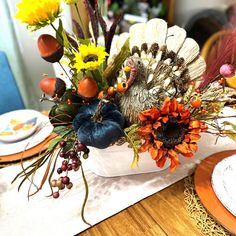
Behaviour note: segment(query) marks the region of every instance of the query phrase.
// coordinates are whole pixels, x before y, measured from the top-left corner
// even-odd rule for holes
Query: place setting
[[[47,148],[48,143],[53,136],[52,134],[53,126],[50,124],[48,116],[45,115],[35,110],[25,109],[20,110],[12,111],[0,116],[0,164],[5,164],[23,159],[37,154],[43,151]]]
[[[236,197],[235,199],[236,187],[235,181],[236,175],[236,150],[227,150],[229,151],[224,151],[213,154],[202,161],[197,168],[194,175],[194,181],[196,192],[201,202],[208,212],[219,224],[223,225],[226,229],[235,234],[236,234]]]

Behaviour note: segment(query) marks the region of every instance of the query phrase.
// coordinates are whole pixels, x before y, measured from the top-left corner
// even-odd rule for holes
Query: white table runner
[[[0,236],[45,236],[49,235],[66,236],[71,236],[79,233],[89,227],[82,222],[80,215],[81,207],[85,191],[80,171],[70,176],[75,186],[70,190],[63,190],[59,199],[55,199],[46,197],[51,191],[46,186],[36,195],[30,198],[29,202],[27,198],[28,182],[24,184],[20,192],[18,194],[17,189],[19,182],[11,184],[11,181],[21,169],[19,165],[4,168],[0,170]],[[181,156],[181,164],[175,173],[170,173],[168,169],[160,172],[127,176],[108,178],[100,177],[92,173],[87,166],[84,166],[85,172],[89,187],[89,197],[85,211],[85,218],[93,225],[105,219],[147,197],[161,190],[183,178],[189,175],[200,160],[215,152],[232,149],[236,149],[235,143],[228,138],[220,138],[215,146],[215,138],[211,135],[205,134],[199,142],[199,150],[193,159],[188,159]],[[40,177],[40,172],[36,178]]]

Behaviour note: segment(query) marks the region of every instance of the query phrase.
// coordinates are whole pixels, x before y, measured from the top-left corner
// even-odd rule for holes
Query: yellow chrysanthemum
[[[60,0],[36,0],[38,1],[32,0],[22,0],[21,2],[17,4],[18,11],[16,15],[17,19],[21,20],[22,23],[26,23],[31,30],[36,30],[47,25],[51,24],[59,15],[61,11],[60,6]]]
[[[80,45],[78,49],[79,51],[79,53],[75,53],[75,60],[74,58],[75,63],[73,67],[79,72],[82,70],[96,70],[105,60],[106,56],[110,55],[106,52],[105,53],[105,48],[102,46],[95,46],[94,44],[86,45],[82,45],[84,44]]]

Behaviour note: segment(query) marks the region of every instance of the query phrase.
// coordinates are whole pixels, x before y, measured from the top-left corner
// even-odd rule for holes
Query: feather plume
[[[236,65],[236,29],[232,30],[234,31],[231,31],[222,37],[220,39],[215,46],[214,46],[206,60],[207,68],[202,78],[202,82],[199,87],[199,89],[202,89],[215,80],[215,79],[219,74],[219,70],[222,65],[226,63],[230,63],[231,64]]]

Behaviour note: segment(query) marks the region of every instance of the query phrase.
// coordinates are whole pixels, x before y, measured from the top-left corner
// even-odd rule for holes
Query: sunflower
[[[98,69],[101,64],[105,61],[106,56],[110,55],[106,52],[105,53],[105,48],[102,46],[95,46],[95,44],[84,45],[82,44],[78,47],[79,53],[76,52],[74,53],[75,57],[74,59],[75,63],[73,66],[77,71],[78,73],[82,70],[94,70]]]
[[[21,2],[17,4],[18,11],[16,14],[16,18],[20,20],[21,20],[22,23],[26,23],[28,25],[27,27],[34,31],[40,28],[50,24],[58,17],[61,11],[60,6],[60,0],[42,0],[38,1],[32,0],[22,0]]]
[[[184,156],[189,158],[193,157],[193,151],[196,152],[198,147],[196,142],[200,139],[199,133],[207,130],[207,125],[203,122],[195,119],[191,119],[191,115],[188,109],[184,109],[183,104],[179,104],[176,99],[170,100],[170,98],[166,98],[163,104],[161,109],[154,107],[148,110],[141,112],[138,116],[139,120],[143,123],[143,126],[139,128],[138,132],[141,137],[145,140],[140,148],[140,152],[150,151],[149,152],[153,160],[155,160],[158,167],[162,168],[169,157],[170,161],[170,169],[173,173],[176,169],[180,162],[177,154],[181,154]]]

